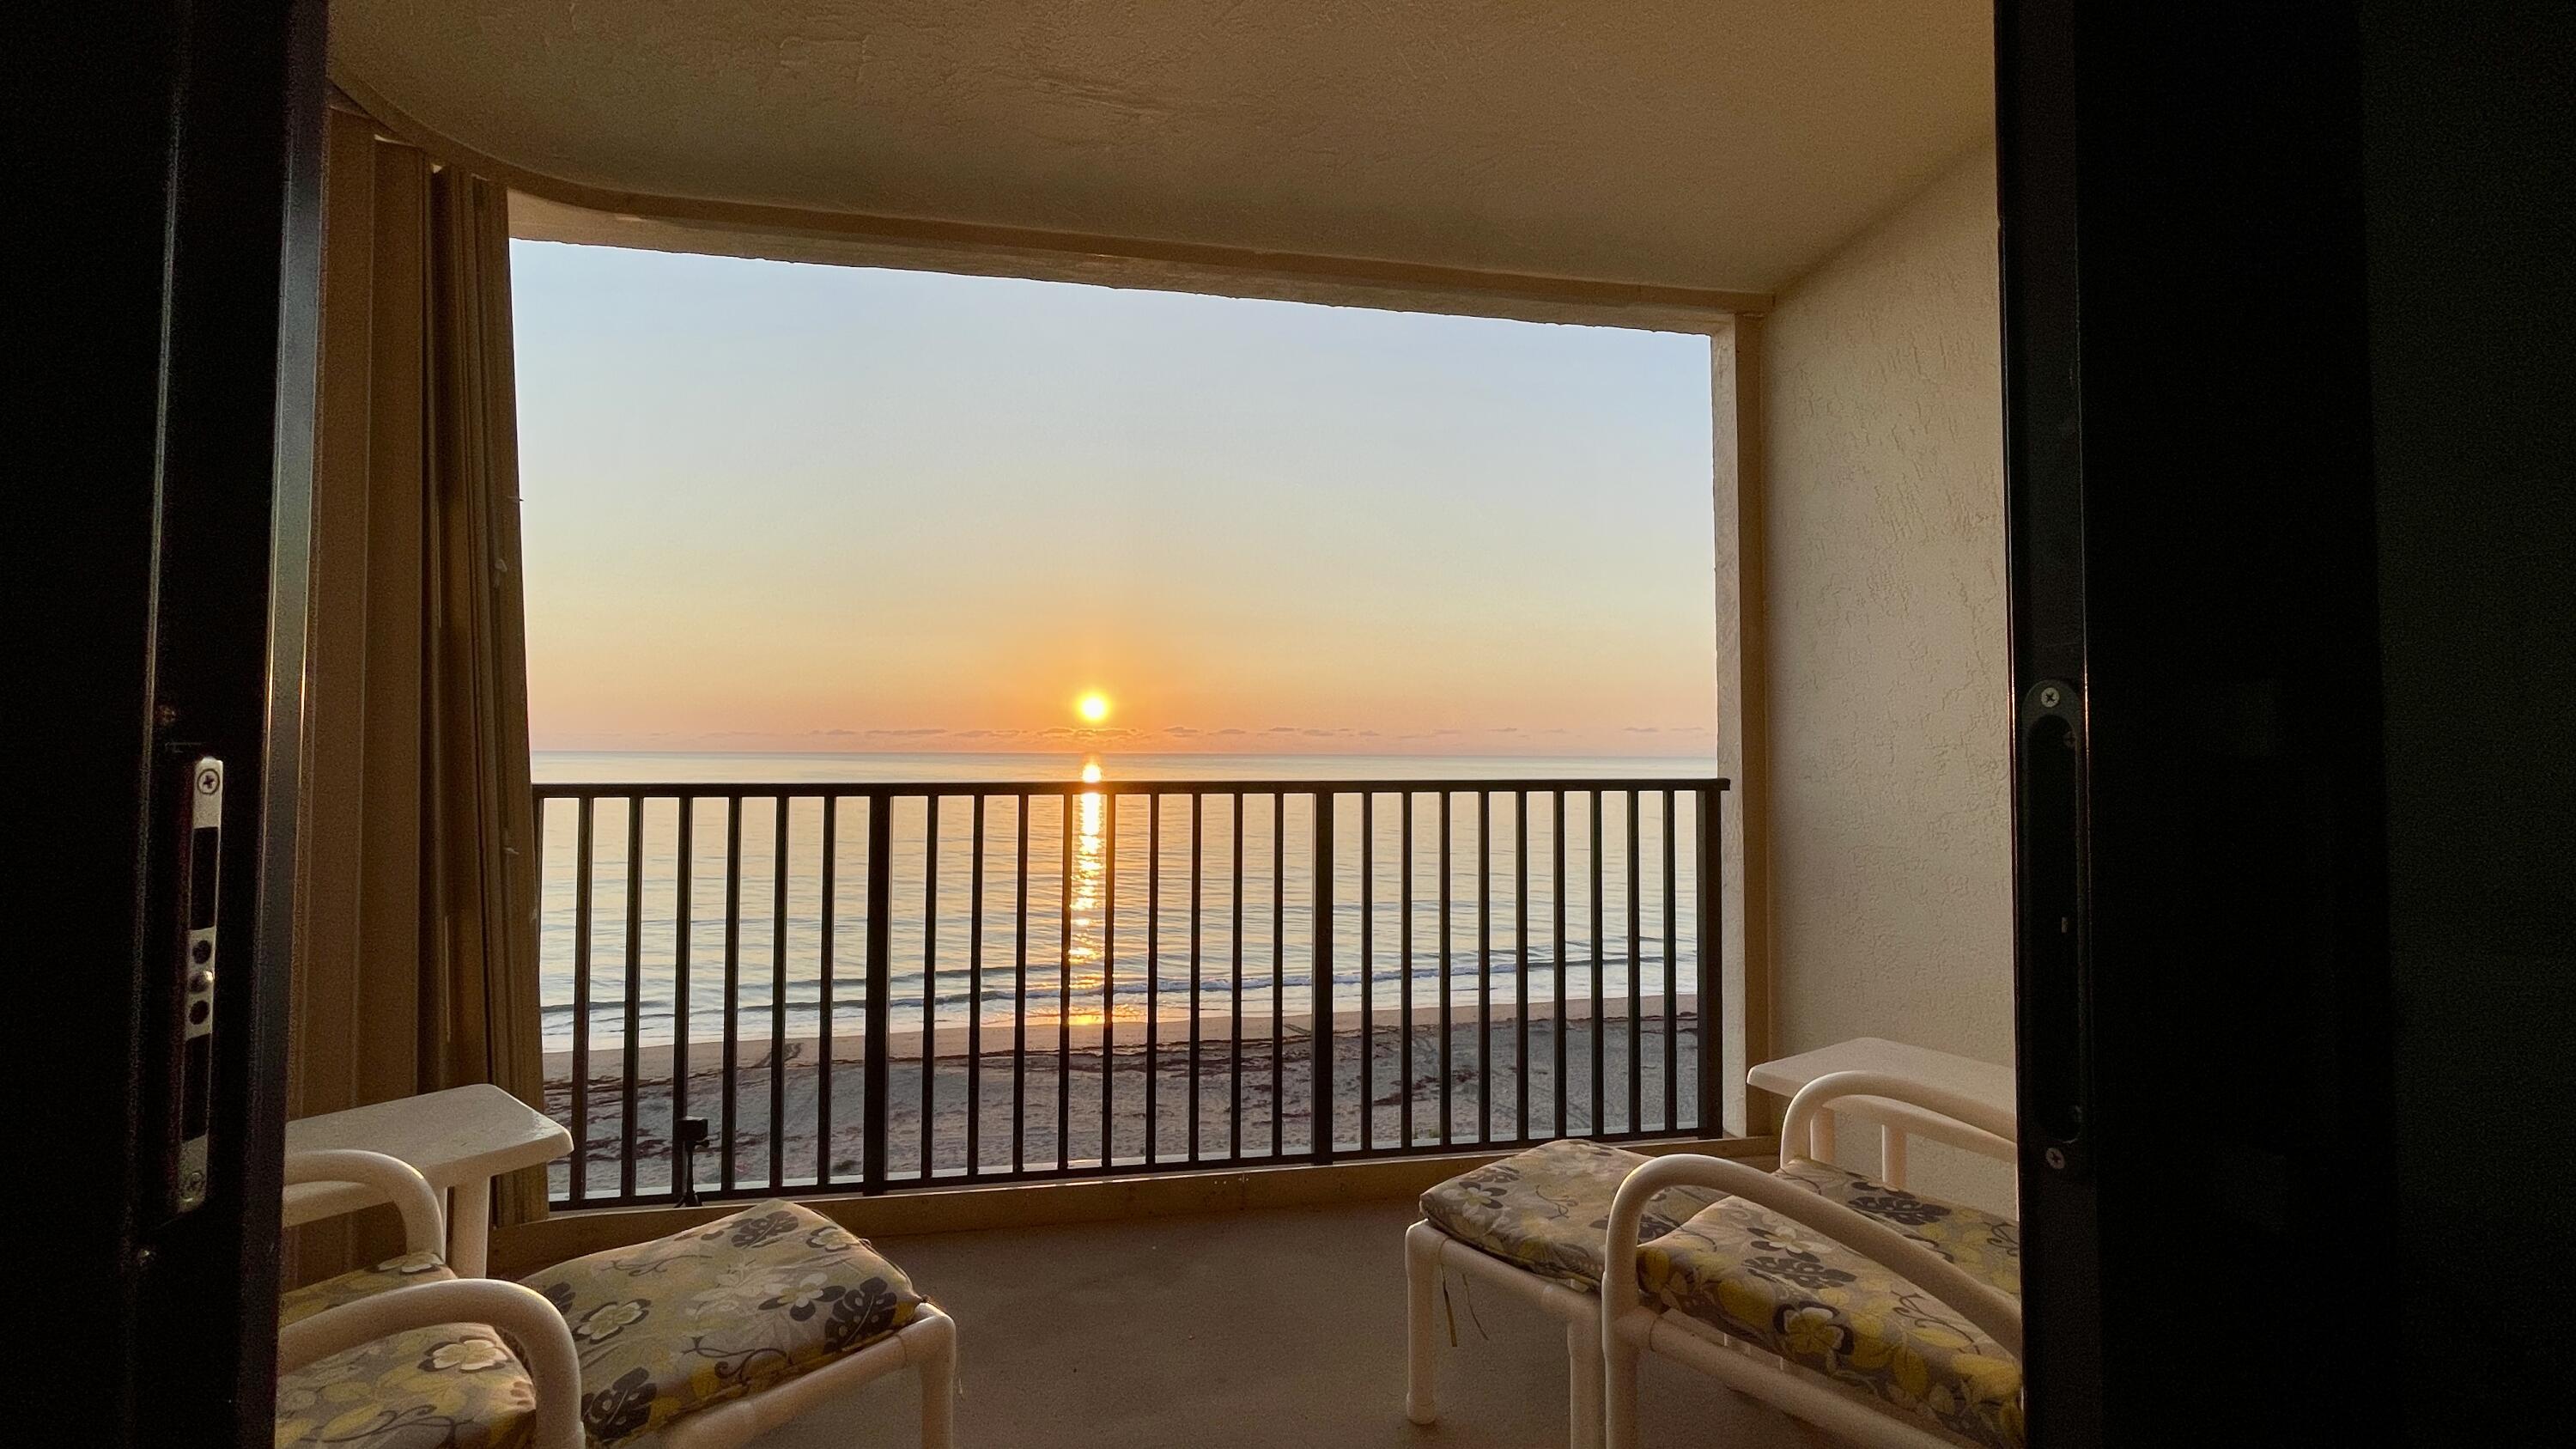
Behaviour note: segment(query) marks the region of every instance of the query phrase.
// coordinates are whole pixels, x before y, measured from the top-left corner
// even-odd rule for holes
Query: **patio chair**
[[[442,1258],[446,1237],[439,1197],[423,1177],[399,1159],[366,1150],[337,1149],[288,1155],[284,1182],[351,1182],[367,1187],[392,1203],[403,1223],[405,1254],[286,1292],[281,1296],[276,1442],[280,1449],[321,1444],[404,1445],[449,1442],[467,1446],[524,1443],[531,1449],[582,1449],[580,1371],[571,1331],[546,1298],[514,1282],[456,1278]]]
[[[2015,1124],[2008,1115],[1960,1095],[1881,1072],[1839,1072],[1817,1078],[1793,1097],[1782,1126],[1783,1166],[1774,1174],[1737,1161],[1678,1153],[1638,1165],[1616,1190],[1603,1246],[1601,1316],[1607,1449],[1634,1449],[1639,1359],[1650,1352],[1699,1371],[1854,1443],[1912,1449],[1967,1444],[1987,1449],[2023,1449],[2019,1232],[2013,1221],[1883,1184],[1794,1153],[1819,1112],[1840,1098],[1863,1096],[1902,1102],[1934,1114],[1948,1125],[1913,1130],[1983,1154],[2013,1160]],[[1678,1187],[1727,1195],[1669,1231],[1657,1231],[1655,1205]]]
[[[1601,1336],[1598,1288],[1607,1223],[1620,1184],[1652,1158],[1584,1139],[1561,1139],[1480,1167],[1431,1188],[1419,1201],[1425,1217],[1407,1230],[1408,1304],[1407,1418],[1420,1425],[1436,1423],[1436,1289],[1443,1270],[1536,1306],[1564,1324],[1569,1386],[1569,1441],[1577,1449],[1599,1445],[1603,1421]],[[1670,1231],[1715,1200],[1716,1193],[1684,1185],[1665,1194],[1641,1223],[1647,1236]]]
[[[282,1298],[277,1449],[528,1445],[530,1449],[612,1449],[652,1433],[666,1449],[728,1449],[903,1367],[918,1371],[924,1449],[953,1449],[954,1323],[866,1244],[815,1212],[776,1200],[664,1238],[575,1260],[532,1274],[525,1284],[453,1277],[437,1252],[445,1240],[435,1193],[405,1164],[377,1153],[337,1151],[290,1155],[286,1181],[359,1181],[392,1200],[405,1222],[406,1255],[289,1292]]]

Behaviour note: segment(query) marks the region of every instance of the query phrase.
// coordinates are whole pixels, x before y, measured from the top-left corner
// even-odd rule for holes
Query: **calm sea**
[[[1264,1011],[1275,988],[1291,1013],[1312,1009],[1316,926],[1311,798],[1262,795],[1204,797],[1193,832],[1190,798],[1088,795],[1031,801],[1023,871],[1017,799],[986,801],[978,893],[974,802],[960,795],[939,802],[934,851],[928,801],[896,800],[890,825],[889,1006],[897,1030],[918,1035],[927,1016],[943,1036],[973,1012],[979,962],[985,1024],[1010,1023],[1014,983],[1026,962],[1030,1025],[1053,1025],[1068,985],[1074,1022],[1187,1018],[1195,936],[1203,1018],[1224,1017],[1236,986]],[[1593,936],[1593,802],[1586,791],[1564,796],[1564,939],[1556,934],[1559,829],[1551,792],[1527,795],[1525,874],[1515,795],[1448,794],[1448,934],[1442,933],[1441,792],[1412,797],[1409,930],[1405,905],[1408,867],[1401,797],[1376,795],[1365,829],[1355,794],[1335,806],[1331,988],[1337,1013],[1368,999],[1386,1012],[1409,973],[1418,1002],[1432,999],[1444,969],[1455,992],[1475,992],[1481,962],[1489,962],[1497,1000],[1510,998],[1526,920],[1532,999],[1549,997],[1557,960],[1569,962],[1569,996],[1588,996],[1596,961],[1609,998],[1626,998],[1632,966],[1646,996],[1660,995],[1668,958],[1686,993],[1696,964],[1693,795],[1677,791],[1671,801],[1672,885],[1665,882],[1666,805],[1661,791],[1637,796],[1633,892],[1628,795],[1600,799],[1600,938]],[[767,1039],[773,999],[784,1000],[790,1040],[817,1034],[828,958],[835,1036],[856,1039],[867,978],[867,802],[840,801],[826,898],[820,800],[788,802],[783,868],[774,802],[745,800],[730,871],[726,802],[699,798],[684,842],[672,799],[644,804],[640,855],[629,862],[627,806],[602,799],[594,807],[588,964],[593,1051],[624,1038],[629,930],[638,955],[637,1040],[669,1042],[684,972],[692,1040],[720,1033],[729,955],[744,1036]],[[1257,755],[537,753],[538,782],[656,782],[814,786],[895,782],[1021,783],[1081,781],[1087,763],[1113,781],[1695,779],[1714,773],[1709,759]],[[579,946],[576,805],[552,801],[543,824],[542,985],[548,1050],[571,1046]],[[682,862],[688,866],[686,952],[679,923]]]

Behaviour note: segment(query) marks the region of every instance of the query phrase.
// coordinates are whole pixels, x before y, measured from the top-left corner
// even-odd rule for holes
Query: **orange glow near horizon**
[[[517,240],[510,248],[528,713],[534,749],[652,754],[1030,755],[1060,783],[1085,756],[1712,756],[1717,715],[1709,340],[1704,336]]]

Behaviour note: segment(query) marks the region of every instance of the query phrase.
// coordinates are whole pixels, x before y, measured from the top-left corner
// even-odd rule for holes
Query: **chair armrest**
[[[356,1149],[326,1149],[289,1154],[284,1160],[284,1182],[288,1185],[311,1182],[352,1182],[376,1190],[396,1208],[404,1224],[407,1252],[435,1252],[444,1257],[447,1245],[443,1211],[437,1193],[412,1165],[386,1154]]]
[[[1856,1096],[1880,1098],[1902,1103],[1957,1124],[1955,1131],[1926,1135],[2007,1162],[2016,1160],[2017,1122],[2014,1116],[1968,1096],[1888,1072],[1853,1070],[1823,1074],[1796,1092],[1784,1114],[1780,1131],[1783,1158],[1794,1155],[1789,1144],[1807,1145],[1813,1117],[1836,1100]]]
[[[495,1279],[457,1279],[409,1285],[343,1304],[284,1327],[279,1334],[279,1372],[291,1372],[319,1359],[399,1332],[454,1323],[487,1325],[510,1338],[529,1372],[536,1402],[533,1449],[584,1449],[579,1412],[581,1382],[578,1358],[568,1325],[547,1299],[523,1285]]]
[[[1619,1321],[1640,1306],[1636,1261],[1642,1217],[1653,1196],[1667,1188],[1687,1185],[1717,1189],[1808,1227],[1914,1283],[1970,1320],[2018,1359],[2022,1344],[2022,1311],[2018,1301],[1971,1276],[1930,1248],[1855,1210],[1811,1192],[1803,1186],[1738,1161],[1691,1154],[1670,1154],[1653,1159],[1630,1172],[1619,1187],[1608,1222],[1602,1285],[1605,1333],[1617,1333]]]

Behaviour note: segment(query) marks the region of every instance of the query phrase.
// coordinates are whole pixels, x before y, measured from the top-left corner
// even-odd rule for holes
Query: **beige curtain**
[[[302,854],[290,1067],[290,1115],[303,1116],[471,1083],[493,1082],[541,1108],[533,806],[530,801],[505,188],[435,165],[420,150],[382,138],[366,116],[333,110],[327,163],[323,336]],[[291,1262],[303,1278],[338,1269],[390,1243],[387,1224],[363,1219],[302,1230]],[[506,1225],[544,1212],[543,1174],[529,1171],[498,1185],[495,1214]]]

